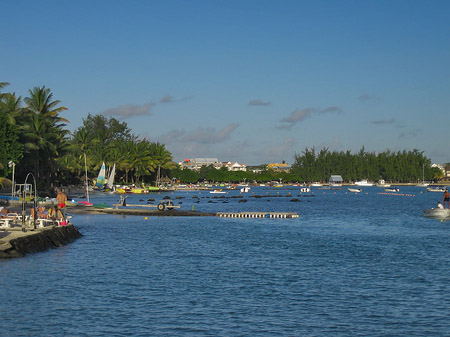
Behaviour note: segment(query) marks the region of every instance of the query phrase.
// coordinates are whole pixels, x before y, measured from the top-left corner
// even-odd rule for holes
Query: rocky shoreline
[[[22,257],[26,254],[39,252],[54,248],[60,247],[72,242],[83,236],[74,225],[68,225],[64,226],[53,227],[24,232],[20,230],[4,231],[0,233],[0,258],[9,258]]]

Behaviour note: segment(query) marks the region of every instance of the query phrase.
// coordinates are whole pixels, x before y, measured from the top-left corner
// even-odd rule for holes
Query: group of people
[[[438,208],[442,209],[446,208],[449,209],[450,207],[450,194],[447,188],[446,187],[443,194],[442,203],[438,201]]]
[[[47,212],[46,207],[40,206],[36,209],[32,208],[31,215],[33,219],[44,219],[59,220],[65,223],[65,210],[67,198],[66,194],[60,189],[59,189],[56,197],[57,205],[49,208]]]

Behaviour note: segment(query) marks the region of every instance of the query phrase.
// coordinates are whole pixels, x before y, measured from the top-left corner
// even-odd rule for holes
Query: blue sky
[[[176,161],[196,157],[214,157],[220,160],[252,164],[285,161],[292,164],[294,155],[309,147],[357,152],[363,145],[367,151],[419,149],[435,163],[450,162],[450,1],[135,1],[18,1],[2,1],[0,47],[0,82],[10,82],[6,90],[24,97],[32,87],[46,85],[68,110],[62,115],[70,121],[69,130],[76,130],[88,113],[109,115],[126,122],[136,135],[164,143]]]

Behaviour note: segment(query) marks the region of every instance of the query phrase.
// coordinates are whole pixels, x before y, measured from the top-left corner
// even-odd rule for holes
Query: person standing
[[[446,204],[447,204],[447,208],[450,208],[450,193],[449,193],[447,188],[445,188],[443,195],[443,203],[444,209]]]
[[[67,195],[61,190],[63,189],[59,189],[58,192],[57,197],[56,195],[56,200],[58,204],[58,209],[59,211],[60,209],[62,214],[65,210],[64,207],[65,209],[67,199]]]

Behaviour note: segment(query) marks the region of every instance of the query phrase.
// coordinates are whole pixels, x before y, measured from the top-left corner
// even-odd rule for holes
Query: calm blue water
[[[240,203],[238,199],[213,198],[208,192],[178,192],[169,194],[186,209],[202,211],[297,211],[301,216],[297,219],[235,219],[208,217],[127,217],[103,215],[75,215],[73,221],[84,235],[82,239],[64,247],[11,260],[0,260],[0,335],[5,336],[355,336],[450,336],[450,222],[423,218],[422,210],[433,207],[442,196],[438,193],[421,193],[422,189],[413,187],[401,188],[401,192],[415,196],[394,196],[377,194],[381,189],[372,187],[357,195],[339,191],[316,191],[315,197],[299,197],[300,203],[290,202],[292,198],[282,197],[289,192],[296,198],[299,190],[251,189],[257,194],[280,194],[277,198],[248,198],[248,203]],[[158,200],[166,194],[129,197],[129,204],[153,197]],[[114,203],[118,197],[97,197],[96,201]]]

